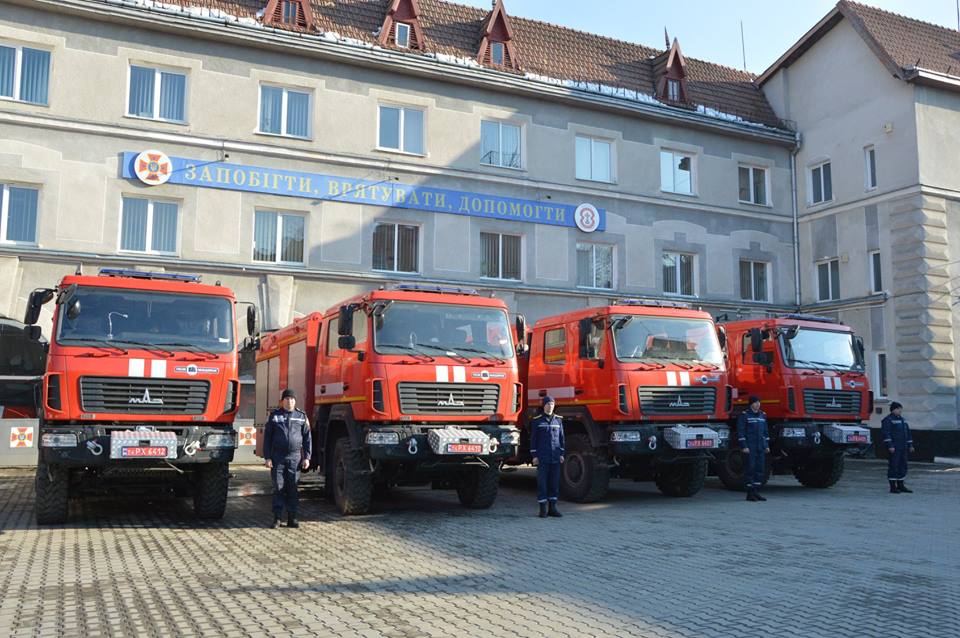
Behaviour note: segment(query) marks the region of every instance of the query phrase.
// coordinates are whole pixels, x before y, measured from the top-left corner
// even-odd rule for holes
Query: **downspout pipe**
[[[790,155],[791,187],[791,198],[793,222],[794,283],[795,287],[795,304],[799,312],[801,305],[801,287],[800,264],[799,241],[799,221],[798,217],[799,213],[798,192],[797,165],[796,158],[801,148],[802,140],[801,135],[798,131],[795,135],[795,143]]]

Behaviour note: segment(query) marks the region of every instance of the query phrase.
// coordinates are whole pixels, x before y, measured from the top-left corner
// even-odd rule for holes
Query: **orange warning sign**
[[[256,446],[256,428],[251,426],[244,426],[239,428],[239,446]]]
[[[29,448],[33,447],[34,427],[11,427],[10,436],[10,448]]]

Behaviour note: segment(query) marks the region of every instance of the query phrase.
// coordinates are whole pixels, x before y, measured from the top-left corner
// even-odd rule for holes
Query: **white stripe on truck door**
[[[130,359],[128,362],[128,376],[135,377],[144,377],[145,361],[142,359]]]

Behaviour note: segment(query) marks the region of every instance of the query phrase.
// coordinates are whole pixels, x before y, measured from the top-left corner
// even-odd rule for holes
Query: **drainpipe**
[[[791,183],[792,196],[791,197],[793,220],[793,241],[794,263],[795,303],[799,312],[801,305],[801,288],[799,242],[798,195],[796,158],[800,150],[801,146],[801,135],[798,131],[795,135],[795,144],[790,157]]]

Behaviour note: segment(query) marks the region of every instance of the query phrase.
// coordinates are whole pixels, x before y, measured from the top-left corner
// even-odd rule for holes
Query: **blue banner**
[[[280,169],[238,165],[222,162],[208,162],[167,156],[158,151],[123,152],[122,176],[153,185],[166,183],[288,196],[323,201],[334,201],[390,207],[577,228],[585,232],[605,231],[605,211],[589,204],[571,205],[404,184],[393,181],[375,181]]]

